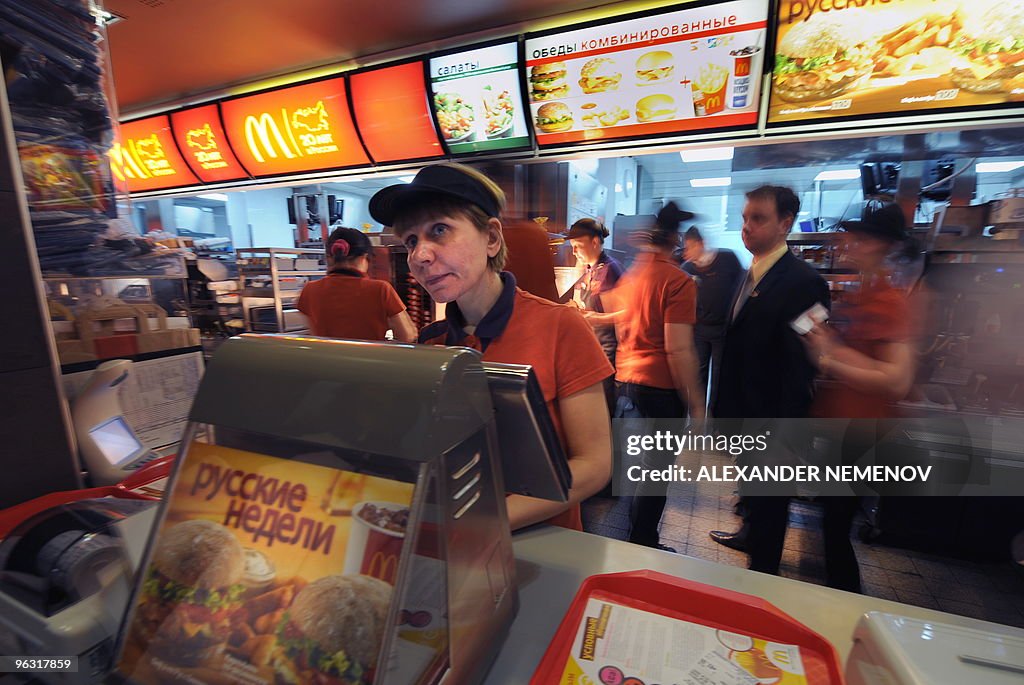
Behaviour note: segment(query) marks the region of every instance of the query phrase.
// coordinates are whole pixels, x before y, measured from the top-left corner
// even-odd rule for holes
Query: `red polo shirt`
[[[562,446],[569,454],[557,401],[601,382],[614,372],[588,324],[574,307],[557,304],[518,289],[512,273],[502,272],[503,290],[497,302],[478,324],[473,335],[464,333],[465,321],[455,302],[446,305],[446,319],[429,325],[421,331],[419,339],[421,343],[471,347],[482,352],[484,360],[512,364],[527,364],[533,367]],[[578,505],[552,519],[550,523],[582,531],[580,509]]]
[[[309,318],[311,332],[318,336],[367,340],[384,340],[386,332],[389,328],[388,319],[407,309],[394,289],[388,282],[368,278],[358,272],[345,270],[306,284],[301,291],[296,307]]]
[[[653,253],[641,253],[611,296],[615,304],[614,308],[609,306],[609,295],[604,296],[606,310],[625,310],[625,317],[617,324],[618,344],[616,360],[616,381],[672,390],[675,386],[671,373],[665,348],[664,324],[693,324],[696,319],[696,286],[693,280],[675,264],[664,257]]]

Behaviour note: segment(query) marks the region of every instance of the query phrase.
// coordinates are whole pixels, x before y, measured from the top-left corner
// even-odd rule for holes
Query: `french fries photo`
[[[708,63],[700,66],[697,77],[694,82],[698,89],[705,93],[714,93],[723,89],[730,72],[727,68],[717,64]]]
[[[948,14],[933,13],[913,19],[877,37],[876,42],[877,48],[873,55],[874,66],[873,75],[884,77],[909,75],[913,70],[923,70],[931,72],[943,72],[947,70],[955,54],[950,48],[962,26],[959,11]]]

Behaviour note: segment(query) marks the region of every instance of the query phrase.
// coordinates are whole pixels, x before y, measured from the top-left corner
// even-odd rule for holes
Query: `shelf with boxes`
[[[149,353],[200,346],[200,334],[190,320],[186,279],[179,276],[133,276],[78,277],[44,276],[43,282],[51,324],[62,366],[115,358],[132,358]]]
[[[294,304],[302,288],[308,282],[327,275],[323,250],[286,248],[240,248],[236,250],[239,275],[239,293],[244,314],[245,327],[246,331],[269,332],[284,332],[304,330],[307,324],[304,316],[295,309]]]
[[[829,288],[834,294],[843,292],[860,281],[860,277],[856,270],[843,266],[840,259],[840,246],[844,232],[813,232],[811,233],[793,233],[789,235],[786,242],[795,256],[816,269],[829,284]]]

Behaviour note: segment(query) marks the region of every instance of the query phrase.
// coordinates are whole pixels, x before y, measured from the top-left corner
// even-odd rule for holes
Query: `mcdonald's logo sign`
[[[374,577],[394,585],[397,577],[398,556],[387,552],[377,551],[368,559],[362,572],[367,575]]]
[[[263,152],[265,152],[267,157],[274,159],[278,158],[277,149],[280,149],[285,158],[292,159],[301,154],[298,150],[293,151],[285,139],[272,116],[266,111],[257,116],[250,115],[246,117],[244,127],[247,146],[257,161],[261,163],[266,161]],[[284,125],[285,130],[292,133],[285,118]]]
[[[707,111],[709,112],[720,111],[723,107],[723,97],[721,93],[713,95],[706,96],[705,105]]]

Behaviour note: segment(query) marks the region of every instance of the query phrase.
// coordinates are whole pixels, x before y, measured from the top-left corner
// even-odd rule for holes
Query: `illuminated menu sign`
[[[807,2],[803,0],[781,0],[768,123],[787,123],[836,118],[887,115],[921,115],[936,110],[1005,108],[1024,101],[1024,17],[1019,0],[946,0],[942,5],[931,0],[889,0],[884,4]]]
[[[202,181],[210,183],[232,181],[245,179],[249,176],[235,157],[229,146],[221,124],[219,110],[215,103],[171,113],[170,117],[173,133],[185,160],[193,171]]]
[[[376,163],[440,157],[444,154],[429,110],[423,63],[415,62],[357,73],[350,76],[354,116],[364,144]]]
[[[225,131],[237,158],[251,175],[261,177],[303,172],[309,172],[369,164],[369,160],[358,138],[348,107],[344,77],[337,77],[227,100],[220,103]]]
[[[108,153],[115,182],[119,185],[125,184],[130,192],[142,192],[200,184],[199,180],[192,172],[180,154],[174,141],[168,115],[160,115],[120,124],[120,140],[113,145]]]
[[[442,137],[449,150],[455,154],[526,148],[531,143],[524,113],[518,66],[518,42],[514,41],[434,56],[429,61],[432,103]]]
[[[567,30],[527,35],[525,69],[533,123],[539,145],[545,146],[756,125],[768,11],[768,0],[739,0],[654,14],[638,15],[611,23],[603,22]]]

